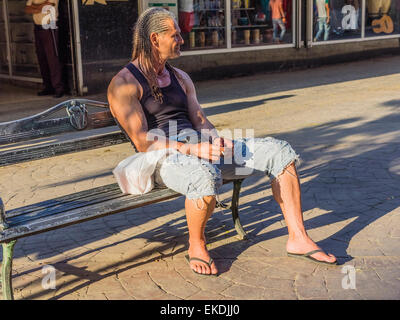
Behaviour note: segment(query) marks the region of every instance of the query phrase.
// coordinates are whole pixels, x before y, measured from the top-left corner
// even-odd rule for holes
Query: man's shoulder
[[[139,86],[139,83],[135,77],[125,68],[123,68],[114,76],[110,82],[109,89],[110,90],[115,92],[120,91],[118,92],[125,91],[137,91]]]
[[[174,67],[173,68],[174,70],[185,79],[190,79],[189,75],[184,71],[178,68]]]
[[[178,68],[174,67],[173,67],[175,71],[179,76],[180,80],[187,84],[189,83],[193,83],[193,82],[189,75],[184,71]]]

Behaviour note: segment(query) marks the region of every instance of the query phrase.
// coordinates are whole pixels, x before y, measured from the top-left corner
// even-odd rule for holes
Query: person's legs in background
[[[272,19],[273,27],[273,42],[276,42],[277,41],[278,25],[278,20],[276,19]]]
[[[58,46],[58,29],[48,29],[46,36],[46,43],[45,47],[47,59],[48,63],[50,67],[50,72],[52,85],[55,91],[55,97],[58,98],[64,95],[64,86],[62,76],[62,65],[60,61]]]
[[[62,65],[60,61],[58,49],[58,30],[54,29],[44,29],[40,26],[35,28],[35,39],[36,49],[42,76],[45,88],[39,95],[51,94],[54,93],[56,98],[61,97],[64,93],[64,85],[62,77]]]
[[[282,19],[277,20],[279,21],[279,26],[281,29],[280,37],[279,38],[280,42],[283,42],[283,39],[286,32],[286,28],[284,23],[283,23]]]
[[[326,21],[326,19],[324,18],[318,18],[318,30],[314,39],[314,42],[319,41],[320,38],[324,29],[324,21]]]
[[[327,19],[325,19],[324,26],[324,41],[327,41],[329,38],[330,26],[327,22]]]
[[[43,81],[44,89],[38,93],[39,96],[46,95],[54,94],[55,91],[52,85],[50,72],[50,68],[48,64],[46,53],[44,45],[45,40],[45,36],[42,31],[43,31],[42,27],[35,25],[34,28],[35,44],[36,52],[41,74]]]

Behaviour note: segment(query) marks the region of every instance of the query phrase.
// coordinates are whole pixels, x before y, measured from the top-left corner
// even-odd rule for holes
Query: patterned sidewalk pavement
[[[321,247],[337,256],[340,264],[336,268],[286,257],[287,228],[279,207],[273,199],[268,179],[264,177],[254,177],[244,180],[240,201],[240,217],[250,240],[238,240],[228,209],[216,209],[206,228],[209,249],[219,268],[220,277],[198,277],[190,269],[184,258],[188,239],[183,197],[148,206],[19,240],[15,247],[13,278],[15,299],[185,299],[210,299],[215,300],[238,299],[400,299],[400,104],[400,56],[391,56],[370,60],[292,72],[258,75],[221,81],[209,81],[196,84],[200,102],[217,129],[254,129],[255,136],[271,136],[289,141],[301,156],[303,162],[299,168],[305,224],[309,234]],[[118,162],[132,154],[131,145],[125,144],[55,158],[35,161],[0,168],[0,194],[7,210],[55,197],[114,182],[111,172]],[[56,288],[46,288],[46,271],[49,266],[55,269]],[[230,201],[231,185],[221,187],[220,200]],[[20,112],[25,101],[13,102],[10,96],[10,104]],[[0,121],[10,120],[2,117],[6,103],[3,99],[0,105]],[[47,99],[43,105],[49,107],[53,102]]]

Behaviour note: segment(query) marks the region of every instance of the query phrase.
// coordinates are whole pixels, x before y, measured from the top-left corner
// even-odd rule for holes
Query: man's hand
[[[213,144],[220,148],[221,152],[222,152],[222,156],[228,156],[232,157],[233,156],[233,152],[234,144],[232,140],[220,137],[213,139]]]
[[[209,161],[217,161],[222,155],[222,151],[220,147],[220,146],[206,142],[200,142],[202,143],[194,144],[189,144],[185,145],[188,146],[189,150],[189,154],[202,158]]]

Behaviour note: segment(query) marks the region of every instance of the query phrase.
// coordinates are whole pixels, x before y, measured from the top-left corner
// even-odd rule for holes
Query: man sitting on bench
[[[206,247],[205,226],[215,207],[218,189],[222,184],[222,179],[236,179],[260,173],[270,176],[274,199],[279,203],[288,227],[289,238],[286,245],[287,254],[294,257],[305,257],[320,263],[336,264],[336,258],[331,254],[327,254],[316,245],[307,234],[303,222],[299,181],[295,165],[298,156],[287,142],[271,138],[255,138],[232,140],[218,137],[215,128],[208,120],[198,102],[193,82],[186,73],[170,65],[167,61],[180,56],[180,46],[184,43],[174,17],[169,11],[159,8],[151,8],[141,13],[134,28],[132,61],[113,77],[108,89],[108,98],[111,112],[123,130],[129,137],[139,152],[169,148],[176,149],[177,153],[167,156],[159,161],[154,176],[154,181],[186,196],[185,205],[189,236],[189,248],[188,253],[190,266],[195,273],[214,275],[219,272]],[[207,129],[209,133],[206,140],[196,141],[193,135],[188,137],[187,132],[199,132]],[[148,132],[155,130],[165,133],[159,135],[157,139],[149,138]],[[228,152],[234,161],[228,162]],[[241,163],[237,164],[236,158],[242,158]],[[251,155],[246,158],[246,152]],[[197,137],[204,138],[204,134]]]

